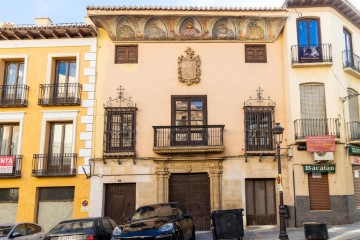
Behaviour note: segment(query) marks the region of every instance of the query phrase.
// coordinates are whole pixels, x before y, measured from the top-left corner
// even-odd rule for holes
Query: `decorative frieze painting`
[[[199,16],[131,16],[97,16],[92,20],[106,30],[113,41],[164,41],[203,40],[249,41],[270,42],[274,42],[285,25],[286,17],[241,16],[237,17]]]

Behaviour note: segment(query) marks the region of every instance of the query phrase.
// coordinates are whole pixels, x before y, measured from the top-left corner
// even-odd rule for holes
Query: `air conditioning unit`
[[[334,156],[333,152],[314,152],[314,160],[317,161],[329,161],[334,160]]]

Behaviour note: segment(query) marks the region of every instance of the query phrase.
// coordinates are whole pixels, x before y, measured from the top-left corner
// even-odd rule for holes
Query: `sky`
[[[0,22],[11,22],[17,24],[34,24],[34,17],[49,17],[54,24],[65,23],[77,23],[84,22],[84,18],[86,15],[86,7],[89,6],[150,6],[213,6],[250,7],[281,7],[285,0],[161,0],[82,0],[0,0]],[[360,9],[360,0],[348,0],[358,9]]]

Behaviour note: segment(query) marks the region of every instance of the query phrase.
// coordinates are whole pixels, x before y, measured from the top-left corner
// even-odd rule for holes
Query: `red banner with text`
[[[317,135],[315,136],[306,136],[306,148],[308,152],[335,152],[335,136],[331,135]]]

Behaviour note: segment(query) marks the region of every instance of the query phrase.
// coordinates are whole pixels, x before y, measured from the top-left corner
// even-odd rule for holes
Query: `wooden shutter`
[[[309,173],[308,176],[309,195],[310,199],[310,210],[331,210],[330,198],[329,191],[328,174],[326,173],[321,173],[321,177],[317,176],[315,177],[314,178],[312,173]]]
[[[267,62],[266,51],[266,45],[245,45],[245,62],[248,63],[265,63]]]
[[[360,166],[353,166],[353,178],[354,188],[355,206],[356,208],[360,208],[360,176],[359,178],[360,170]]]
[[[358,97],[357,92],[351,89],[348,89],[347,94],[348,92],[348,96],[352,96],[348,99],[349,113],[349,118],[350,122],[357,121],[358,123],[359,119],[359,105],[358,101],[359,101]]]
[[[121,45],[122,46],[116,46],[115,51],[115,63],[137,63],[138,61],[138,46],[136,45],[125,46]]]
[[[325,89],[323,84],[319,83],[320,84],[301,84],[300,87],[300,91],[301,113],[301,118],[304,119],[325,119],[326,117],[325,98]]]

